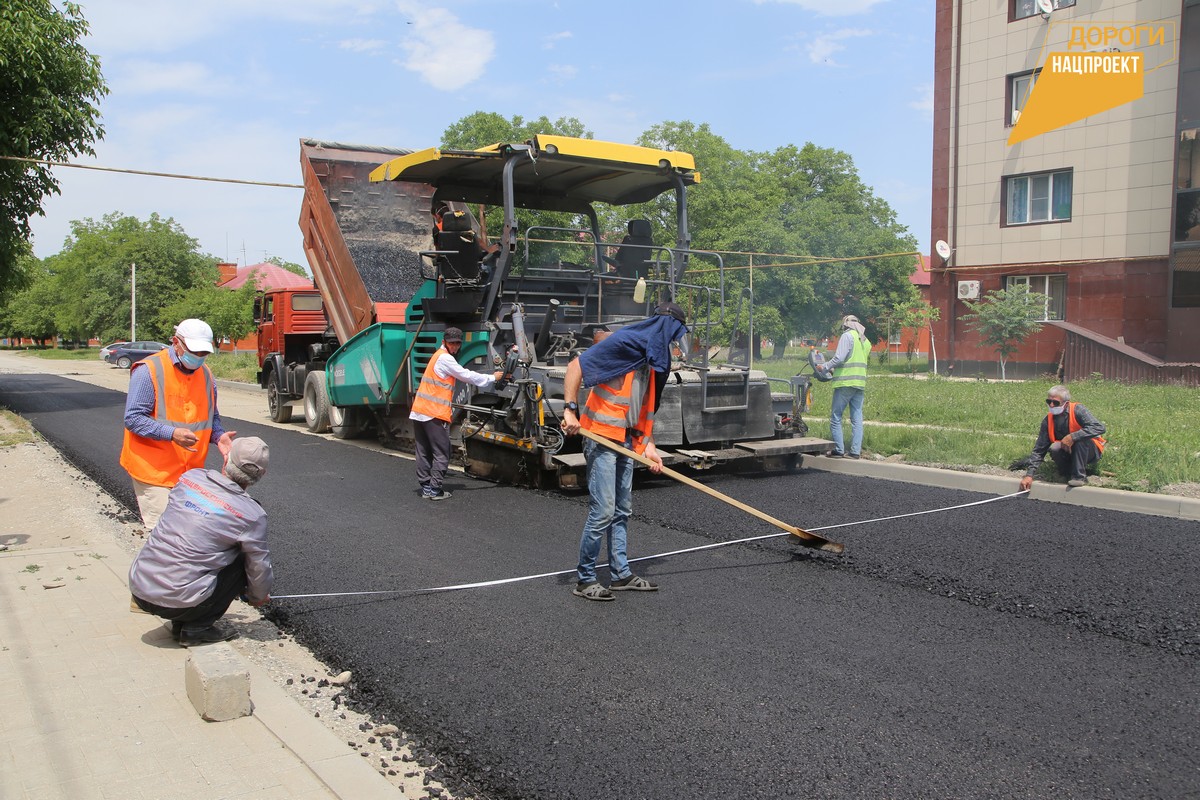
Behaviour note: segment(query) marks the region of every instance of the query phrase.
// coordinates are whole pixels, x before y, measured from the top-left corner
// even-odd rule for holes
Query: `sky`
[[[850,154],[863,180],[929,252],[931,182],[934,3],[927,0],[613,0],[598,4],[581,0],[458,0],[453,4],[358,0],[81,0],[91,31],[84,45],[98,57],[111,93],[100,102],[105,133],[95,156],[75,162],[124,169],[298,184],[300,138],[415,149],[436,146],[449,126],[477,110],[528,119],[575,117],[600,140],[631,143],[651,126],[671,120],[705,124],[737,150],[767,151],[808,142]],[[73,221],[120,213],[146,220],[153,213],[172,218],[210,255],[246,266],[274,256],[307,266],[298,225],[300,189],[200,182],[55,167],[62,192],[45,200],[45,216],[32,219],[35,255],[45,257],[62,251]]]

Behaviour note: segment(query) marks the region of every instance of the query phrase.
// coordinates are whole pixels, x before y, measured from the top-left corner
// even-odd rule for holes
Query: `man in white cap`
[[[846,315],[842,321],[842,332],[834,356],[824,365],[832,374],[833,395],[831,409],[830,437],[834,443],[834,450],[827,455],[836,458],[860,458],[863,435],[863,406],[871,344],[865,335],[865,328],[854,315]],[[849,451],[846,450],[842,428],[842,417],[848,407],[850,411],[852,432]]]
[[[258,437],[233,440],[221,472],[195,468],[184,473],[169,494],[169,503],[130,568],[129,583],[134,605],[144,611],[172,621],[172,635],[184,647],[230,640],[238,633],[215,626],[234,599],[243,594],[249,604],[259,607],[267,602],[274,577],[267,545],[266,511],[245,491],[267,472],[270,448]]]
[[[204,466],[210,444],[215,443],[223,456],[227,456],[235,431],[224,431],[218,410],[215,380],[203,360],[214,351],[213,333],[209,325],[198,319],[186,319],[176,327],[171,346],[132,365],[124,419],[125,431],[120,463],[130,475],[143,523],[148,530],[153,528],[166,505],[169,492],[185,471]]]

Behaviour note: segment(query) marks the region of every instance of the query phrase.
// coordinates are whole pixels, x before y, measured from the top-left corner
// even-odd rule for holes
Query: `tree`
[[[477,111],[461,119],[447,128],[442,135],[442,148],[461,150],[472,150],[498,143],[522,143],[539,134],[548,134],[590,139],[594,135],[575,117],[563,117],[553,121],[544,116],[528,121],[518,114],[509,119],[493,112]],[[589,226],[586,221],[565,213],[528,210],[517,208],[518,227],[523,230],[531,226],[579,229]],[[589,257],[591,252],[577,245],[548,245],[540,243],[536,252],[539,263],[550,263],[560,260],[577,262],[585,252]],[[498,208],[488,210],[484,224],[493,241],[498,240],[504,224],[502,211]],[[537,238],[566,238],[547,230],[539,235],[535,230]]]
[[[1028,285],[1016,284],[1008,289],[990,291],[982,301],[964,301],[970,312],[959,317],[967,324],[969,330],[979,333],[984,344],[995,348],[999,356],[1002,381],[1006,378],[1006,360],[1017,350],[1024,339],[1041,329],[1040,317],[1047,299],[1045,295],[1029,291]]]
[[[914,353],[918,343],[921,331],[929,327],[930,323],[940,319],[940,309],[933,307],[921,299],[905,304],[900,304],[893,309],[893,322],[899,326],[902,336],[906,334],[905,347],[906,357],[911,370]]]
[[[199,318],[208,323],[213,330],[216,341],[227,339],[234,343],[255,329],[253,314],[253,302],[257,289],[256,282],[248,281],[237,290],[223,289],[213,285],[200,285],[178,295],[172,302],[161,308],[156,316],[156,324],[160,330],[172,330],[182,319]]]
[[[23,257],[28,262],[22,265],[23,272],[27,277],[27,285],[19,291],[10,293],[0,316],[4,335],[14,338],[26,337],[36,340],[43,345],[59,333],[55,318],[56,292],[52,278],[37,260],[28,254]]]
[[[896,220],[893,210],[862,183],[849,154],[807,143],[802,147],[787,145],[765,154],[735,149],[706,125],[670,121],[651,128],[638,142],[646,146],[690,152],[695,158],[704,180],[689,190],[689,221],[693,248],[740,252],[743,266],[754,255],[754,291],[761,309],[776,308],[786,332],[775,338],[776,355],[781,355],[789,338],[825,331],[832,322],[851,312],[863,320],[870,338],[877,338],[873,320],[897,304],[915,301],[917,294],[909,279],[916,241]],[[746,270],[727,271],[726,298],[750,281]],[[674,222],[662,197],[653,218],[673,238]],[[785,260],[763,257],[763,253],[798,254]],[[688,276],[688,282],[716,284],[711,273],[707,279]],[[725,266],[737,266],[736,256],[725,254]],[[711,263],[693,259],[693,268]]]
[[[5,0],[0,11],[0,156],[19,159],[65,160],[81,154],[95,155],[92,144],[103,137],[98,100],[108,93],[97,58],[80,44],[89,29],[78,5],[66,1],[58,8],[49,0]],[[29,217],[42,213],[43,198],[60,190],[49,166],[21,161],[0,159],[0,297],[8,290],[21,287],[26,279],[17,264],[21,246],[31,236]]]
[[[295,274],[307,278],[312,278],[307,270],[301,265],[294,262],[287,261],[277,256],[269,256],[264,262],[272,264]]]
[[[131,264],[136,265],[137,334],[139,338],[163,338],[170,335],[177,320],[170,324],[162,323],[157,312],[194,288],[214,285],[217,279],[216,258],[197,253],[198,244],[171,218],[164,219],[153,213],[147,222],[114,211],[98,221],[88,219],[72,222],[72,234],[63,250],[45,261],[48,270],[56,282],[58,297],[56,317],[60,331],[81,338],[93,336],[108,340],[126,336],[130,332]]]

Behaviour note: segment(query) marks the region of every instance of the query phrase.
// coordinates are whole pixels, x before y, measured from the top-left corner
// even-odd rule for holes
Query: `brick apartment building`
[[[933,329],[940,359],[960,375],[998,376],[997,355],[958,319],[968,311],[962,300],[1021,283],[1048,297],[1041,314],[1047,324],[1015,353],[1007,369],[1010,378],[1060,372],[1068,380],[1099,373],[1113,379],[1200,382],[1200,206],[1200,0],[936,0],[934,152],[931,240],[949,244],[949,257],[931,254],[931,302],[943,312]],[[1131,25],[1162,32],[1162,44],[1144,48],[1144,94],[1139,98],[1009,146],[1009,136],[1036,85],[1049,53],[1068,51],[1081,30],[1119,29]]]

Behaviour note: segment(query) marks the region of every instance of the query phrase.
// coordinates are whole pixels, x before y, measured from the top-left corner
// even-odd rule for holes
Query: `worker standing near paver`
[[[477,373],[460,366],[455,357],[461,349],[464,334],[458,327],[447,327],[443,333],[443,343],[430,360],[425,370],[410,411],[409,417],[413,422],[417,478],[419,483],[422,499],[437,501],[448,499],[453,495],[442,488],[444,477],[448,468],[451,450],[449,428],[452,417],[452,402],[455,380],[460,380],[481,388],[488,388],[503,376],[502,370],[491,374]]]
[[[652,317],[616,331],[569,362],[564,382],[563,432],[571,436],[583,429],[623,445],[651,460],[651,472],[660,472],[663,464],[652,439],[653,422],[671,366],[672,343],[683,342],[687,334],[686,314],[675,302],[660,303]],[[589,439],[584,442],[589,493],[588,514],[581,537],[574,595],[598,602],[615,600],[614,591],[656,591],[658,586],[632,573],[627,559],[627,529],[632,510],[633,460]],[[603,538],[608,537],[610,586],[605,588],[597,579],[596,566]],[[581,385],[592,388],[582,412],[577,402]]]
[[[130,475],[144,526],[151,530],[166,506],[170,490],[187,470],[204,467],[210,444],[215,443],[224,458],[237,432],[224,430],[218,410],[216,385],[211,372],[203,362],[214,350],[213,332],[208,324],[198,319],[185,319],[176,327],[171,346],[131,365],[124,420],[125,431],[120,463]]]
[[[836,446],[829,456],[836,458],[848,457],[860,459],[863,435],[863,412],[868,364],[871,344],[865,335],[865,328],[854,315],[846,315],[842,321],[842,331],[835,354],[825,365],[825,369],[832,373],[833,396],[831,404],[830,437]],[[846,449],[842,429],[842,418],[848,407],[851,419],[851,438],[849,450]]]

